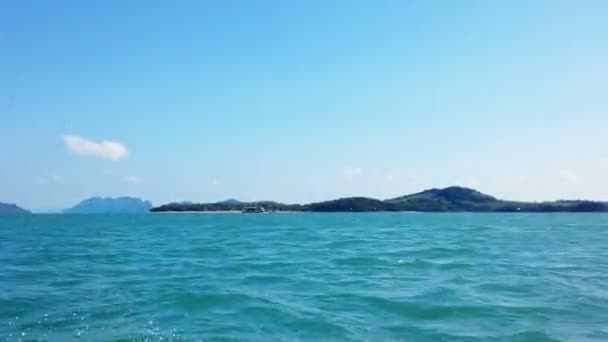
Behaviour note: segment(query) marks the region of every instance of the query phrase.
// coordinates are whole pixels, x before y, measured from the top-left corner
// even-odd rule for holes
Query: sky
[[[511,1],[387,1],[381,0],[142,1],[4,1],[0,2],[0,200],[38,211],[52,211],[68,207],[89,196],[139,196],[158,205],[173,201],[212,201],[226,199],[308,202],[356,195],[389,198],[430,188],[454,185],[470,186],[500,198],[519,200],[550,200],[568,198],[608,200],[608,1],[515,0]]]

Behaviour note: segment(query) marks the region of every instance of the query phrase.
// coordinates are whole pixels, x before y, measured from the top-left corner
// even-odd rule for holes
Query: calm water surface
[[[24,217],[0,217],[0,340],[119,340],[123,341],[198,340],[290,341],[294,340],[413,341],[604,341],[608,340],[608,214],[288,214],[244,215],[150,214],[144,215],[35,215]]]

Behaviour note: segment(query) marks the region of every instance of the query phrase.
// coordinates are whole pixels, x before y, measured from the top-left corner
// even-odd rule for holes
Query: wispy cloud
[[[44,177],[42,176],[36,177],[35,182],[38,185],[44,186],[48,185],[57,184],[63,183],[63,177],[54,175],[56,176],[48,177]]]
[[[341,173],[342,177],[347,181],[351,181],[363,175],[364,172],[362,168],[353,166],[347,166],[342,168]]]
[[[581,183],[581,179],[577,174],[570,170],[560,170],[558,174],[559,178],[564,181],[568,184],[573,185],[577,185]]]
[[[140,184],[144,182],[144,179],[139,177],[133,176],[127,176],[123,178],[124,182],[131,184]]]
[[[482,187],[481,185],[481,181],[478,179],[474,177],[469,177],[465,179],[464,179],[462,183],[462,185],[468,187],[476,189],[480,189]]]
[[[128,157],[128,149],[121,143],[113,141],[108,141],[94,142],[82,137],[73,135],[65,135],[63,139],[68,150],[72,153],[79,156],[94,157],[114,161],[119,161]]]

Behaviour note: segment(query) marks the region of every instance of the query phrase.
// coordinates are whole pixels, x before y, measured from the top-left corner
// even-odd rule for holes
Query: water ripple
[[[607,215],[529,214],[350,214],[184,215],[35,215],[25,218],[0,217],[0,340],[109,340],[113,341],[212,340],[268,341],[321,340],[385,341],[396,340],[463,341],[608,341],[608,244]]]

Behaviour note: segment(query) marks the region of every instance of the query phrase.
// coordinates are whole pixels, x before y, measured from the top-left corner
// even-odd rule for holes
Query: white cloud
[[[114,161],[119,161],[126,158],[128,155],[128,150],[124,145],[118,142],[110,141],[102,141],[98,143],[91,141],[79,136],[69,135],[63,136],[63,138],[67,148],[73,154],[81,156],[94,157]]]
[[[122,179],[127,183],[132,184],[140,184],[144,182],[144,181],[142,178],[134,176],[127,176]]]
[[[600,158],[599,162],[601,167],[604,168],[608,169],[608,157],[602,157],[604,158]]]

